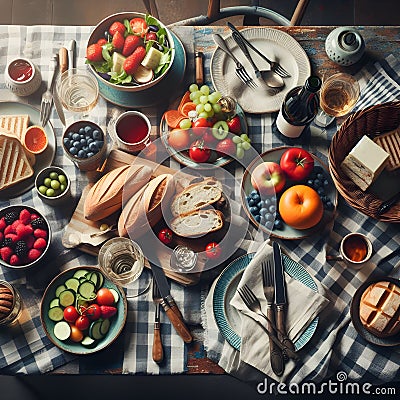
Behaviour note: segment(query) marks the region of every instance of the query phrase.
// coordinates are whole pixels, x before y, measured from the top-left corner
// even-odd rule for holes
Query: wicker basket
[[[400,201],[396,204],[384,214],[379,217],[378,210],[383,201],[376,194],[369,191],[363,192],[342,170],[340,166],[345,157],[362,137],[364,134],[382,134],[398,127],[400,123],[400,100],[379,105],[371,106],[363,110],[356,112],[347,119],[333,137],[329,151],[329,167],[335,184],[339,192],[351,206],[365,214],[376,219],[386,222],[400,222]],[[400,175],[398,175],[399,183],[400,190]]]

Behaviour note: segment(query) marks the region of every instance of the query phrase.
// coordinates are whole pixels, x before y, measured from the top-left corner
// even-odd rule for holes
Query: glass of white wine
[[[343,72],[331,75],[324,79],[320,91],[320,109],[313,122],[318,126],[325,127],[332,123],[335,118],[344,116],[351,112],[360,97],[360,88],[357,80],[351,75]]]
[[[89,112],[96,106],[99,94],[99,89],[97,79],[85,68],[71,68],[62,73],[58,80],[56,90],[63,106],[66,110],[80,114],[81,120],[88,116]]]

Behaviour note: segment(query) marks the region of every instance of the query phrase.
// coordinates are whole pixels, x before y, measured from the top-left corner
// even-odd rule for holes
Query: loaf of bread
[[[200,210],[187,214],[176,217],[171,221],[170,226],[171,230],[177,235],[183,237],[190,238],[203,236],[207,234],[218,230],[222,228],[224,224],[224,217],[221,211],[213,209],[207,209],[203,210]]]
[[[394,335],[400,332],[400,288],[392,282],[382,281],[370,285],[361,296],[359,311],[360,319],[364,327],[370,332],[379,337],[386,337]]]
[[[174,217],[187,214],[204,208],[212,204],[217,202],[221,199],[223,192],[221,183],[214,178],[210,177],[203,180],[203,181],[190,185],[181,192],[175,196],[171,204],[171,212]]]
[[[1,285],[0,288],[0,320],[3,319],[9,315],[12,309],[13,303],[13,295],[10,289],[6,287]]]
[[[139,237],[148,230],[148,226],[153,227],[160,221],[163,216],[163,205],[168,204],[175,193],[175,186],[172,174],[161,174],[150,181],[140,190],[125,203],[118,222],[118,232],[121,237],[128,236],[132,239]]]
[[[126,165],[110,171],[106,174],[91,188],[86,197],[84,205],[84,215],[87,220],[98,221],[107,217],[122,208],[123,194],[125,198],[129,198],[146,184],[150,180],[152,172],[150,167],[142,165]]]

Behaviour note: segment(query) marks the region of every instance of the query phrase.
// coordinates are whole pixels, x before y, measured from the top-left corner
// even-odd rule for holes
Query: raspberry
[[[0,256],[2,259],[4,261],[8,263],[11,257],[14,253],[12,249],[13,248],[8,247],[4,247],[0,249]]]
[[[28,252],[28,248],[26,242],[22,240],[21,240],[17,242],[14,249],[16,255],[22,258],[26,256]]]
[[[15,221],[11,224],[13,234],[14,233],[16,233],[16,230],[18,226],[22,224],[23,225],[25,225],[21,222],[23,221],[20,221],[19,219]]]
[[[37,217],[36,219],[32,220],[31,225],[34,229],[40,228],[41,229],[46,229],[47,227],[45,220],[41,217]]]
[[[35,240],[35,237],[32,235],[28,236],[25,240],[26,244],[28,248],[29,249],[33,248]]]
[[[32,234],[34,231],[31,225],[26,225],[20,224],[19,226],[18,224],[16,231],[17,231],[17,235],[19,240],[23,239]]]
[[[13,234],[17,233],[16,232],[13,228],[13,226],[12,225],[8,225],[4,230],[4,235]]]
[[[5,236],[5,240],[8,240],[7,244],[8,243],[11,245],[8,247],[13,247],[14,245],[18,240],[18,236],[16,234],[10,233],[6,235]]]
[[[36,249],[32,248],[34,249],[29,250],[27,257],[30,263],[34,261],[40,257],[42,253],[40,250]]]
[[[34,249],[38,249],[41,250],[45,248],[46,248],[47,244],[46,240],[43,238],[39,238],[34,242],[33,247]]]
[[[0,230],[2,233],[7,225],[4,217],[0,219]]]
[[[26,225],[27,224],[31,221],[31,214],[27,209],[23,209],[20,213],[19,215],[19,219],[22,223]]]
[[[11,225],[14,221],[18,219],[19,216],[17,212],[16,211],[12,211],[7,213],[6,212],[4,219],[5,217],[5,223],[6,221],[7,225]]]
[[[48,234],[46,233],[48,232],[42,229],[38,228],[39,229],[35,229],[33,233],[35,238],[40,238],[47,239]]]
[[[31,221],[32,221],[40,217],[38,214],[32,213],[31,216]]]
[[[21,258],[18,255],[14,254],[10,257],[9,264],[13,266],[17,266],[22,264]]]

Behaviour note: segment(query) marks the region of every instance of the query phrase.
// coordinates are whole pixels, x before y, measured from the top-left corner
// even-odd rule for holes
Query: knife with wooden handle
[[[59,51],[59,65],[60,75],[68,69],[68,51],[65,47],[61,47]]]
[[[58,95],[57,90],[54,86],[52,92],[53,96],[53,100],[59,119],[64,126],[66,125],[65,117],[63,107],[60,100]],[[66,48],[64,53],[63,48],[61,48],[58,54],[58,58],[56,54],[56,56],[58,59],[58,67],[60,71],[60,75],[62,73],[62,69],[64,64],[65,64],[65,60]]]

